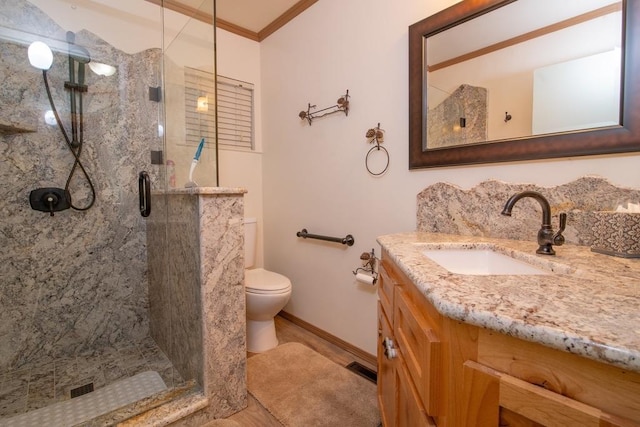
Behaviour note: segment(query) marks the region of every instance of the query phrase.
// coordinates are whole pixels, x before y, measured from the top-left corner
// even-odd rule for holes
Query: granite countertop
[[[589,247],[573,245],[556,246],[556,256],[536,255],[537,242],[499,239],[434,233],[410,232],[378,237],[377,241],[392,259],[442,315],[467,323],[634,371],[640,372],[640,259],[625,259],[591,252]],[[429,259],[420,252],[426,249],[460,245],[487,246],[553,272],[549,275],[485,276],[454,274]]]
[[[219,195],[240,194],[244,194],[248,192],[245,188],[235,187],[203,187],[198,186],[194,187],[185,187],[171,188],[165,193],[170,194],[185,194],[208,195]]]

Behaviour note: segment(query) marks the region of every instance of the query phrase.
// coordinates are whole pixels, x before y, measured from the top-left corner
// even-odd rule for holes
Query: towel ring
[[[379,122],[376,128],[369,129],[366,133],[366,137],[369,143],[373,143],[375,144],[367,153],[365,157],[365,166],[367,170],[370,174],[375,176],[379,176],[385,173],[388,168],[390,161],[390,156],[388,151],[381,144],[384,140],[384,130],[380,128],[380,124]],[[383,150],[386,157],[386,164],[383,169],[379,172],[373,172],[369,166],[369,158],[371,154],[375,149],[379,150]]]
[[[384,147],[380,145],[375,145],[377,146],[372,147],[368,152],[365,159],[365,165],[367,170],[370,174],[375,176],[379,176],[385,173],[388,168],[390,160],[388,151]],[[372,171],[369,166],[369,158],[370,154],[375,150],[383,150],[386,156],[386,164],[382,171],[378,172],[377,173]]]

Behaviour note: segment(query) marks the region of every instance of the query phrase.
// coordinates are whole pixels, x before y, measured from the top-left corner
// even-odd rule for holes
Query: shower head
[[[81,46],[75,44],[75,34],[71,31],[66,32],[66,38],[68,45],[68,50],[69,56],[78,62],[84,64],[88,64],[91,60],[90,55],[87,49]]]
[[[88,50],[82,46],[75,44],[75,34],[68,30],[66,37],[68,46],[69,56],[74,60],[80,64],[89,64],[90,69],[96,74],[102,76],[111,76],[116,72],[116,68],[110,65],[93,61]]]
[[[88,64],[91,60],[90,55],[87,49],[83,47],[73,44],[69,44],[69,55],[75,60],[79,63],[84,64]]]

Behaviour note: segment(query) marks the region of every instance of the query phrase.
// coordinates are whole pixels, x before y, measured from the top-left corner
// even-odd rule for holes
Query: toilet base
[[[276,347],[278,344],[275,327],[275,323],[273,319],[260,321],[247,319],[246,329],[247,331],[247,351],[254,353],[261,353]]]

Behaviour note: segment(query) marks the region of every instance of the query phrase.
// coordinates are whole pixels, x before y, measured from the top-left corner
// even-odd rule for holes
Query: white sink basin
[[[430,259],[452,273],[470,275],[542,275],[551,274],[551,271],[540,268],[524,261],[496,251],[490,248],[441,248],[425,250],[422,253]]]

